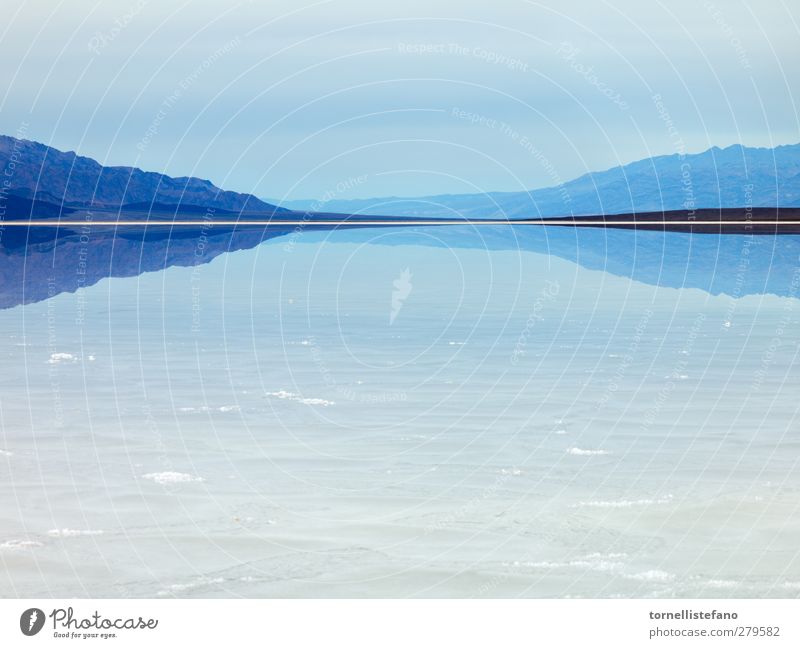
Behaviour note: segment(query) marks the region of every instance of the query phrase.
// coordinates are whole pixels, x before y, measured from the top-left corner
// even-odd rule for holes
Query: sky
[[[152,0],[81,1],[24,0],[4,11],[0,81],[0,131],[92,157],[104,164],[134,166],[171,175],[204,177],[221,186],[271,200],[373,197],[525,190],[554,185],[586,173],[656,155],[690,153],[735,143],[767,147],[800,142],[798,53],[800,8],[787,0],[764,2],[602,0],[593,2],[501,0],[489,2],[427,0],[386,3],[347,0],[239,2]]]

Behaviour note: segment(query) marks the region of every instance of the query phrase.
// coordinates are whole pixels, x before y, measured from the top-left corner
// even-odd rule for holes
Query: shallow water
[[[800,303],[796,298],[711,296],[697,289],[656,288],[532,252],[494,251],[339,243],[285,245],[278,241],[216,259],[209,265],[102,281],[91,288],[0,312],[5,358],[0,401],[0,594],[7,596],[460,596],[800,596],[800,455],[798,354]]]

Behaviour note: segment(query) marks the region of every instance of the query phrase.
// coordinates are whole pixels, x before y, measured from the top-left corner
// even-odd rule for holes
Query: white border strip
[[[408,648],[412,646],[448,647],[527,646],[607,646],[617,648],[664,645],[797,647],[800,643],[800,600],[672,600],[325,600],[154,600],[150,599],[61,601],[43,599],[0,601],[0,646],[64,645],[145,646],[149,648],[187,646],[295,646]],[[70,607],[75,622],[101,620],[157,620],[156,628],[132,629],[66,627],[52,618],[55,611],[63,618]],[[24,636],[19,625],[33,607],[44,614],[45,622],[35,637]],[[737,632],[736,636],[667,635],[663,632],[723,631]],[[652,615],[690,613],[713,614],[704,618],[658,619]],[[719,616],[735,614],[735,619]],[[103,633],[116,636],[101,638]]]

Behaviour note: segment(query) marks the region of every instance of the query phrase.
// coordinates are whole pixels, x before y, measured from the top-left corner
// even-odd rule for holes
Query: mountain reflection
[[[282,237],[291,245],[300,242],[362,242],[527,251],[553,255],[576,263],[581,266],[657,286],[700,289],[711,294],[725,293],[734,297],[767,293],[796,298],[800,293],[800,235],[704,234],[600,228],[540,227],[522,225],[472,226],[468,225],[436,226],[412,225],[401,228],[380,225],[382,235],[388,227],[393,235],[376,237],[376,228],[366,225],[336,230],[335,224],[326,225],[324,219],[333,215],[316,215],[313,224],[258,225],[243,220],[235,226],[217,224],[197,214],[197,225],[173,227],[166,221],[155,221],[145,227],[104,225],[0,228],[0,309],[41,301],[64,292],[74,292],[110,277],[131,277],[176,266],[190,267],[207,263],[222,254],[252,248],[267,240]],[[90,212],[70,210],[70,222],[95,216]],[[294,212],[295,219],[304,217],[303,212]]]
[[[27,236],[27,228],[7,228],[0,243],[0,309],[44,300],[64,292],[71,292],[91,286],[107,277],[131,277],[176,266],[193,266],[209,262],[221,254],[255,247],[266,239],[287,234],[289,229],[246,227],[223,231],[184,228],[179,231],[138,230],[104,231],[97,228],[71,229],[31,228],[32,237],[49,239],[20,245],[19,239]]]

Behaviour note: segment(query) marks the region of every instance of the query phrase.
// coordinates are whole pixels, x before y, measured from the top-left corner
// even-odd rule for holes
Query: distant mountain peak
[[[769,148],[732,144],[723,148],[715,146],[704,151],[682,155],[677,153],[655,156],[599,171],[591,171],[558,186],[519,192],[490,192],[478,194],[450,194],[405,198],[378,198],[329,201],[324,210],[351,213],[434,217],[438,215],[456,213],[471,217],[523,217],[628,213],[685,209],[754,206],[800,206],[800,144],[790,144]],[[306,209],[315,203],[309,200],[281,202],[282,206],[294,209]]]

